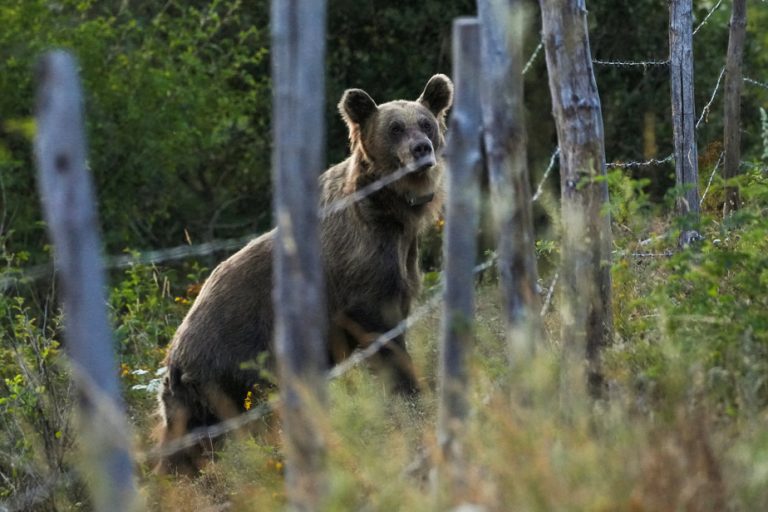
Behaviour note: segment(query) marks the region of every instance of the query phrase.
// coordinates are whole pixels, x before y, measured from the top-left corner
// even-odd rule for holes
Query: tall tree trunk
[[[700,207],[699,205],[697,149],[695,137],[695,121],[692,34],[692,0],[669,0],[670,19],[669,26],[671,93],[674,139],[674,147],[676,175],[676,184],[680,192],[677,202],[678,215],[688,217],[688,224],[694,226],[698,223]]]
[[[740,118],[742,79],[742,66],[746,21],[746,0],[733,0],[729,39],[726,66],[724,110],[724,142],[725,146],[724,167],[724,179],[729,180],[738,176],[740,160]],[[732,183],[726,183],[725,193],[724,216],[739,208],[739,191],[738,186]]]
[[[479,210],[479,176],[482,160],[480,148],[481,134],[481,121],[479,79],[480,38],[478,21],[474,18],[457,18],[453,26],[453,77],[455,84],[455,100],[451,117],[446,156],[448,179],[447,214],[444,247],[445,302],[441,329],[438,439],[444,460],[443,474],[455,502],[460,500],[464,487],[463,447],[462,440],[467,409],[466,391],[468,374],[466,357],[473,340],[474,294],[474,268]]]
[[[40,66],[40,80],[36,116],[38,129],[35,139],[35,153],[38,170],[38,182],[44,215],[55,251],[54,256],[65,320],[65,348],[72,362],[73,376],[79,395],[78,433],[84,454],[83,467],[96,511],[131,510],[138,505],[133,478],[133,462],[130,453],[131,438],[124,415],[113,351],[113,341],[107,313],[106,281],[101,256],[101,242],[92,179],[86,165],[86,146],[83,122],[82,99],[75,60],[66,52],[54,52],[45,56]]]
[[[522,46],[524,38],[524,16],[522,3],[518,0],[478,0],[478,11],[481,22],[481,73],[483,77],[481,88],[483,119],[483,133],[487,166],[489,172],[494,215],[498,239],[498,264],[507,331],[507,340],[512,365],[525,364],[529,361],[537,340],[541,338],[540,303],[537,291],[537,269],[531,195],[527,164],[526,141],[523,103]]]
[[[601,350],[610,343],[612,336],[610,258],[611,238],[610,217],[604,210],[608,200],[608,191],[605,176],[604,135],[600,101],[594,76],[589,45],[585,2],[581,0],[540,0],[550,89],[560,149],[562,238],[561,256],[562,294],[563,391],[566,398],[585,356],[587,360],[587,382],[591,396],[600,397],[605,385],[601,369]]]
[[[271,15],[272,37],[272,66],[274,89],[273,123],[274,137],[273,161],[274,207],[278,228],[274,254],[275,341],[281,394],[281,413],[286,451],[286,491],[291,509],[305,511],[320,509],[325,492],[324,461],[324,440],[316,418],[317,408],[326,402],[327,327],[323,273],[320,256],[318,201],[318,177],[324,168],[324,72],[326,4],[324,0],[273,0]]]

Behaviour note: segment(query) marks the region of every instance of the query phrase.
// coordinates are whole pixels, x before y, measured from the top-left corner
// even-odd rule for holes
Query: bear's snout
[[[436,162],[432,145],[430,141],[428,139],[424,140],[419,140],[412,143],[410,147],[410,151],[413,158],[413,163],[410,167],[419,172],[424,171],[434,166]]]
[[[419,160],[431,154],[433,150],[431,143],[427,140],[415,141],[411,146],[411,151],[413,156],[415,160]]]

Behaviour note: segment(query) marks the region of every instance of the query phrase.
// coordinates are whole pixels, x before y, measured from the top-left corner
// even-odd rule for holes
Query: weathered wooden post
[[[540,307],[537,286],[538,277],[532,215],[532,205],[526,153],[526,140],[523,103],[522,44],[525,32],[523,6],[519,0],[478,0],[478,11],[481,24],[481,93],[485,152],[498,240],[497,246],[499,275],[507,327],[507,338],[511,363],[515,365],[525,364],[530,358],[537,340],[541,338]]]
[[[724,108],[724,179],[729,180],[738,176],[740,161],[740,118],[742,79],[742,67],[746,21],[746,0],[733,0],[725,73]],[[739,187],[732,183],[727,183],[725,189],[724,216],[739,208]]]
[[[315,510],[320,508],[325,491],[324,466],[324,440],[317,418],[313,416],[326,399],[326,327],[323,273],[320,258],[318,199],[318,177],[324,169],[324,74],[326,5],[325,0],[273,0],[271,4],[274,144],[273,157],[274,209],[278,230],[274,253],[274,292],[276,347],[281,395],[281,415],[286,451],[286,489],[290,506],[296,510]]]
[[[482,161],[480,148],[482,126],[479,83],[480,79],[479,61],[480,57],[479,22],[474,18],[457,18],[453,26],[453,75],[455,86],[455,100],[451,116],[446,153],[448,198],[444,248],[444,274],[445,284],[439,367],[440,384],[438,438],[444,460],[444,476],[455,494],[460,494],[463,469],[462,436],[467,409],[466,396],[467,378],[466,355],[472,343],[473,335],[472,321],[474,314],[474,282],[473,269],[476,252],[476,236],[479,218],[479,177]]]
[[[83,123],[82,100],[75,59],[64,51],[55,51],[44,56],[40,64],[36,119],[35,155],[38,169],[38,184],[45,218],[54,248],[54,257],[65,321],[64,338],[79,396],[78,433],[84,456],[82,466],[91,492],[95,511],[131,510],[137,506],[130,446],[131,441],[120,395],[110,327],[107,316],[105,276],[102,263],[98,219],[91,177],[86,165],[86,143]]]
[[[691,227],[698,223],[700,207],[698,187],[698,170],[697,149],[695,137],[695,125],[696,121],[694,99],[692,35],[692,0],[669,0],[670,21],[669,26],[669,37],[671,92],[676,178],[676,184],[681,194],[677,200],[677,210],[679,215],[689,217]]]
[[[571,407],[568,397],[586,355],[588,388],[593,397],[601,397],[604,387],[600,361],[602,349],[609,344],[612,336],[610,259],[611,239],[610,219],[604,209],[609,198],[605,175],[604,137],[600,100],[593,70],[589,45],[585,0],[540,0],[549,82],[560,150],[562,239],[561,252],[563,375],[562,391],[565,409]]]

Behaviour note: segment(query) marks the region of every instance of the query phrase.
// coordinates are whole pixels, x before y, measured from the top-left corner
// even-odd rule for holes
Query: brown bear
[[[320,235],[327,292],[329,331],[328,364],[335,364],[395,326],[408,315],[411,301],[420,289],[419,236],[440,211],[443,197],[441,155],[445,141],[445,115],[452,103],[453,89],[450,79],[440,74],[431,77],[417,101],[399,100],[377,105],[363,89],[346,90],[338,108],[349,129],[351,156],[323,173],[319,179],[322,216]],[[274,368],[273,352],[272,258],[275,230],[258,237],[214,269],[172,340],[166,359],[167,373],[160,391],[160,448],[195,428],[206,427],[244,411],[247,392],[267,387],[262,369]],[[378,351],[376,364],[390,374],[395,390],[410,395],[419,389],[402,334]],[[200,444],[164,457],[158,468],[160,472],[197,473],[209,447]],[[369,185],[405,169],[406,175],[371,193]]]

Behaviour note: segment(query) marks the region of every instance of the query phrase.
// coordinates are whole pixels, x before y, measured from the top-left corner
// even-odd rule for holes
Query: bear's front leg
[[[365,306],[358,306],[349,309],[337,318],[337,323],[346,333],[351,345],[355,347],[366,348],[376,341],[381,335],[388,332],[397,326],[403,318],[399,311],[399,307],[373,309]],[[394,392],[411,397],[419,392],[419,387],[412,360],[406,349],[405,338],[403,334],[399,334],[379,349],[376,355],[372,357],[372,364],[377,371],[387,374]]]
[[[416,378],[415,369],[411,358],[406,349],[404,335],[399,335],[388,343],[377,352],[374,363],[382,367],[391,374],[392,389],[397,393],[406,396],[413,396],[419,394],[419,386]]]

